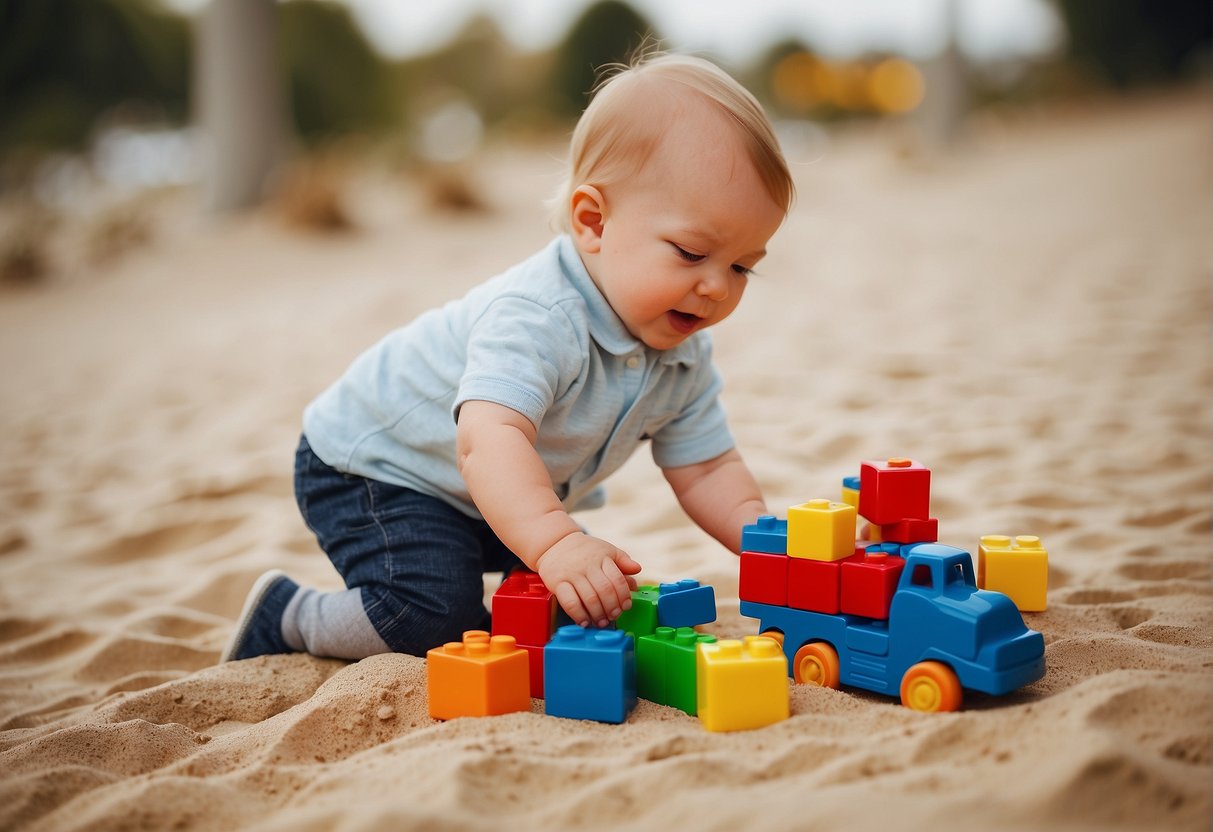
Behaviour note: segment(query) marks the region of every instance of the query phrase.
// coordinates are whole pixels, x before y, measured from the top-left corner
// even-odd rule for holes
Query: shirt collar
[[[614,356],[622,356],[641,351],[652,354],[663,364],[692,364],[694,348],[691,344],[701,335],[698,333],[670,350],[659,351],[650,349],[631,335],[590,276],[570,236],[566,234],[559,238],[557,248],[561,269],[570,283],[585,300],[589,321],[590,335],[597,344]]]

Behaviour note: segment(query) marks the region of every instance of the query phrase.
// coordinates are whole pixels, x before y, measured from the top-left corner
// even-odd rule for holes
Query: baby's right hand
[[[546,586],[552,590],[561,606],[578,625],[605,627],[631,605],[631,591],[637,584],[631,576],[641,572],[641,566],[626,553],[607,542],[576,531],[564,537],[545,552],[537,563],[537,571]]]

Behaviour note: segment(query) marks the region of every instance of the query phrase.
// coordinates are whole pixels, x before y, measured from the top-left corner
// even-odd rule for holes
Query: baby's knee
[[[452,592],[440,598],[411,599],[385,590],[371,592],[367,605],[367,613],[383,640],[394,651],[424,657],[428,650],[450,641],[460,641],[464,632],[476,629],[489,629],[490,617],[483,604],[482,593]]]

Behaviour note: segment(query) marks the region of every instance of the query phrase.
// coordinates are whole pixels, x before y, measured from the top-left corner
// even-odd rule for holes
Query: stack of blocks
[[[854,478],[844,482],[843,503],[818,498],[789,508],[786,522],[767,515],[743,530],[739,595],[742,600],[829,614],[848,614],[885,619],[905,561],[869,541],[857,541],[858,512],[855,505],[861,499],[850,486]]]
[[[493,635],[508,635],[514,638],[518,646],[527,652],[529,661],[530,696],[544,698],[544,647],[550,640],[556,628],[557,604],[553,594],[546,587],[536,573],[519,568],[509,574],[495,593],[491,603]]]
[[[445,720],[463,716],[488,716],[530,710],[529,677],[527,653],[516,646],[513,636],[491,636],[486,631],[465,631],[461,642],[450,642],[427,652],[427,678],[429,713],[432,718]]]
[[[624,721],[640,697],[696,715],[700,712],[700,645],[714,645],[717,637],[698,633],[692,627],[716,620],[715,590],[692,579],[642,586],[632,592],[632,606],[617,619],[613,629],[585,629],[575,626],[556,627],[558,610],[553,596],[535,573],[520,569],[509,575],[493,596],[493,635],[514,637],[518,649],[529,653],[530,695],[544,699],[548,715],[616,723]],[[765,647],[752,648],[747,644],[739,659],[731,650],[715,661],[712,683],[705,688],[715,696],[717,716],[703,722],[711,730],[736,730],[763,725],[788,716],[787,685],[775,686],[760,682],[769,665],[758,660]],[[466,710],[437,708],[438,712],[469,715]],[[781,679],[786,680],[786,663],[781,658]],[[736,714],[727,702],[737,698]]]
[[[767,515],[743,529],[739,595],[741,600],[828,614],[846,614],[885,620],[904,565],[901,546],[938,541],[938,521],[930,516],[930,469],[907,458],[891,458],[885,461],[862,461],[860,476],[843,478],[841,503],[818,498],[789,508],[786,521]],[[1048,556],[1035,537],[1022,536],[1013,545],[1009,536],[984,537],[979,552],[978,587],[1007,593],[1022,611],[1044,610]],[[857,540],[858,518],[868,521],[863,540]]]

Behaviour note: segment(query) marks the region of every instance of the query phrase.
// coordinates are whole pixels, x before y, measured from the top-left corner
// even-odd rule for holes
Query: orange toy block
[[[855,550],[857,519],[857,511],[854,506],[824,499],[814,499],[798,506],[788,508],[788,526],[787,553],[789,557],[828,561],[840,560],[851,556]]]
[[[530,668],[527,652],[517,646],[513,636],[491,636],[486,631],[466,631],[461,642],[449,642],[427,652],[427,672],[429,713],[432,718],[444,720],[464,716],[485,716],[530,710]]]

